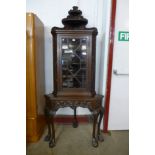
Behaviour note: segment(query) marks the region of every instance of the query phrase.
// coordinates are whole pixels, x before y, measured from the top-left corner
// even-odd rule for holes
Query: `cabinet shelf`
[[[74,69],[70,69],[66,67],[65,69],[63,66],[62,70],[65,71],[67,70],[72,72],[73,70]],[[88,68],[79,68],[79,70],[86,70]]]

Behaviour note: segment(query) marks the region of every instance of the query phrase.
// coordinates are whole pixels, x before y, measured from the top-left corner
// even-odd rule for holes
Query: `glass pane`
[[[62,43],[61,47],[62,51],[62,87],[65,88],[85,88],[86,86],[86,76],[87,62],[86,64],[87,56],[87,38],[62,38]]]

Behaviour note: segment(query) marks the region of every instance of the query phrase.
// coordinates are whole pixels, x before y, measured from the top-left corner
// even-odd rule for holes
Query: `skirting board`
[[[68,124],[72,124],[74,116],[72,115],[58,115],[54,118],[54,122],[57,123]],[[79,123],[87,123],[91,121],[91,116],[89,115],[78,115],[76,116]]]

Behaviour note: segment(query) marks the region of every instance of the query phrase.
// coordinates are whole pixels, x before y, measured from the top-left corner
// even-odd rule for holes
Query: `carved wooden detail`
[[[47,120],[48,130],[48,134],[45,138],[46,141],[49,141],[49,146],[54,148],[55,144],[55,137],[54,120],[53,118],[59,108],[70,107],[74,110],[73,127],[77,127],[78,123],[76,117],[76,108],[79,107],[88,108],[92,112],[94,120],[93,122],[92,145],[97,148],[98,144],[98,141],[103,141],[103,137],[100,133],[100,126],[104,111],[104,109],[102,106],[102,100],[103,96],[96,94],[95,89],[95,72],[96,50],[96,37],[98,33],[97,28],[94,27],[90,28],[86,28],[88,20],[82,16],[82,11],[77,8],[79,7],[74,6],[73,9],[68,12],[69,15],[65,18],[61,20],[64,26],[63,28],[58,27],[54,27],[51,29],[51,33],[53,36],[53,56],[54,86],[54,90],[52,94],[45,95],[46,100],[45,113]],[[52,132],[51,128],[50,123],[52,124]],[[96,132],[96,124],[98,124],[97,128]],[[99,121],[97,123],[98,117]]]
[[[101,94],[99,97],[99,95],[95,98],[90,98],[90,100],[87,98],[83,99],[77,98],[70,98],[72,97],[67,98],[63,97],[59,98],[54,96],[53,94],[48,94],[50,95],[45,95],[46,99],[46,106],[53,111],[55,111],[56,112],[59,108],[70,107],[73,109],[75,109],[77,107],[88,108],[91,112],[96,113],[98,112],[101,106],[101,102],[102,98]]]
[[[67,16],[67,18],[62,19],[62,23],[64,24],[65,28],[78,28],[76,27],[80,28],[85,27],[85,26],[88,22],[88,20],[84,18],[83,19],[82,12],[80,9],[79,11],[77,6],[74,6],[72,11],[71,9],[68,13],[70,14]]]
[[[102,141],[104,140],[101,134],[100,133],[100,126],[104,111],[104,109],[102,106],[102,100],[103,96],[101,95],[96,95],[93,97],[87,97],[83,98],[77,97],[56,97],[52,94],[47,94],[49,95],[45,95],[46,101],[45,112],[46,118],[47,116],[48,130],[48,134],[45,138],[46,141],[50,141],[49,144],[50,147],[54,147],[55,145],[55,134],[53,118],[59,108],[70,107],[75,110],[78,107],[88,108],[92,113],[94,117],[93,130],[92,146],[97,147],[98,145],[98,141]],[[76,115],[74,115],[73,123],[73,127],[77,127],[78,125],[77,118],[76,120]],[[96,136],[96,125],[98,117],[99,117],[98,127]],[[52,119],[52,131],[51,133],[50,122],[49,124],[50,120],[48,119]]]

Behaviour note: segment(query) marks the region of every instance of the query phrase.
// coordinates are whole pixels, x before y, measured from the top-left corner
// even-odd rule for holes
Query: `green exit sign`
[[[119,31],[118,34],[118,40],[121,41],[129,41],[129,32],[127,31]]]

